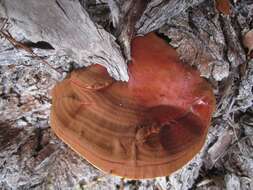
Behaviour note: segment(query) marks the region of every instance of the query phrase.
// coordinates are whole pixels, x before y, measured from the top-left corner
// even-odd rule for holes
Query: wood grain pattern
[[[51,125],[55,133],[67,144],[96,167],[102,170],[113,174],[135,179],[156,177],[168,175],[188,162],[201,148],[204,142],[215,103],[215,99],[211,88],[207,82],[199,76],[199,72],[188,66],[180,63],[175,50],[152,33],[144,37],[139,37],[134,40],[132,46],[132,62],[129,66],[129,74],[130,78],[128,83],[118,82],[112,79],[104,68],[98,65],[93,65],[87,68],[71,72],[70,76],[56,86],[53,90],[53,102],[51,114]]]

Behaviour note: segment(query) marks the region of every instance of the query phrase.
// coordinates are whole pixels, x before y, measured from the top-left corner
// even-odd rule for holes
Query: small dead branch
[[[232,127],[234,135],[236,139],[236,141],[238,144],[239,152],[240,150],[241,154],[243,154],[241,145],[239,139],[239,138],[236,131],[235,126],[236,125],[233,120],[235,119],[227,118],[227,121],[228,125]]]
[[[236,141],[229,147],[228,147],[226,151],[225,151],[221,154],[220,155],[215,161],[213,164],[213,166],[222,158],[226,155],[228,154],[228,152],[232,150],[235,146],[239,145],[240,142],[241,144],[241,142],[246,140],[251,137],[252,137],[252,135],[248,135],[248,136],[243,137],[240,139]],[[243,156],[243,153],[240,149],[240,151],[242,154]]]

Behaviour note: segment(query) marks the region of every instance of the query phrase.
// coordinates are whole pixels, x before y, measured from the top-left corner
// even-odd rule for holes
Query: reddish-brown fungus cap
[[[85,69],[78,70],[71,73],[70,77],[58,84],[53,91],[53,103],[51,115],[51,125],[56,134],[66,143],[82,156],[99,169],[114,174],[134,179],[149,178],[168,175],[188,162],[201,148],[205,139],[215,103],[214,95],[211,88],[207,82],[201,78],[199,72],[188,66],[180,63],[175,50],[152,33],[144,37],[139,37],[132,41],[132,62],[129,66],[130,79],[128,83],[117,82],[111,78],[103,67],[98,65],[93,65]]]
[[[230,5],[229,0],[216,0],[216,7],[219,12],[224,14],[225,15],[230,15]]]

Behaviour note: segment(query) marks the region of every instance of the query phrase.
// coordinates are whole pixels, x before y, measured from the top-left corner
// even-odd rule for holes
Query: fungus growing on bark
[[[129,74],[130,78],[128,83],[121,82],[113,80],[102,66],[94,65],[72,72],[70,76],[56,86],[53,90],[53,102],[51,114],[51,125],[55,133],[67,144],[96,167],[104,171],[121,176],[134,179],[149,178],[168,175],[183,166],[199,152],[205,140],[215,103],[215,99],[210,86],[200,75],[198,71],[179,61],[176,51],[152,32],[144,37],[138,37],[133,40],[132,49],[132,62],[129,66]]]
[[[230,15],[230,4],[229,0],[216,0],[216,7],[219,12],[224,14],[225,15]]]

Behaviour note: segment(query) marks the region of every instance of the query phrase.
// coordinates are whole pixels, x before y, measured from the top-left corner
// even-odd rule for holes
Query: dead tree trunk
[[[253,63],[242,44],[242,39],[246,32],[253,28],[253,3],[249,1],[230,1],[230,14],[224,15],[216,9],[216,0],[152,0],[148,1],[140,0],[135,1],[111,0],[54,0],[0,0],[0,27],[1,31],[9,32],[7,37],[1,33],[0,46],[0,189],[73,189],[77,188],[98,189],[116,189],[120,186],[131,189],[142,187],[146,189],[204,189],[210,187],[233,189],[253,189],[253,127],[253,96],[252,92],[253,82]],[[205,146],[199,154],[187,165],[179,171],[170,176],[152,180],[143,180],[137,181],[125,180],[102,173],[90,165],[71,150],[51,133],[48,122],[50,107],[50,91],[57,81],[61,80],[73,69],[97,63],[105,66],[114,79],[128,81],[127,64],[131,58],[130,49],[131,39],[136,35],[144,35],[154,30],[170,42],[177,50],[182,60],[187,64],[193,65],[200,71],[202,76],[212,83],[217,99],[217,108]],[[18,41],[27,47],[32,48],[34,54],[21,47]],[[42,58],[58,71],[43,63]]]

